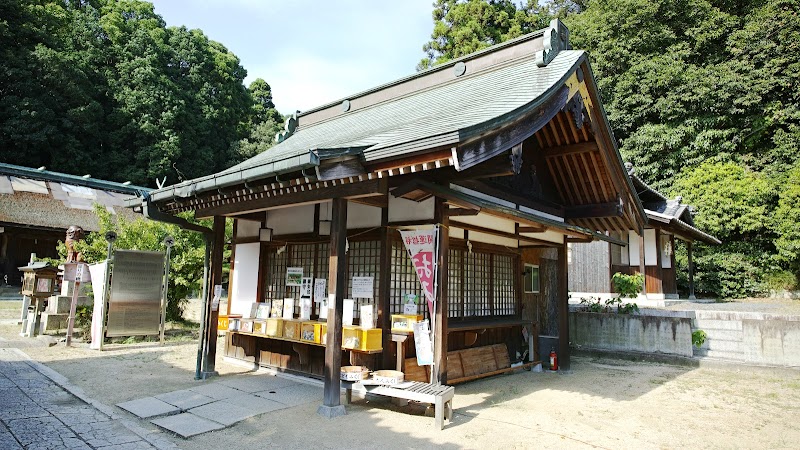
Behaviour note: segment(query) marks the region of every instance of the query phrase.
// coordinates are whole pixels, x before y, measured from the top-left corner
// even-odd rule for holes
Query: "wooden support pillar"
[[[210,287],[207,291],[206,298],[206,329],[205,343],[206,347],[203,362],[202,377],[207,378],[210,376],[217,375],[215,368],[219,310],[219,303],[213,304],[212,301],[214,296],[215,286],[222,285],[223,259],[225,240],[225,216],[215,216],[213,220],[213,235],[210,266],[211,264],[211,274]]]
[[[434,383],[447,384],[448,323],[448,272],[449,238],[449,223],[448,206],[444,199],[436,197],[434,221],[440,225],[438,251],[436,256],[437,264],[437,291],[435,295],[437,300],[436,305],[435,317],[436,323],[434,333],[434,354],[435,372],[433,376]]]
[[[647,284],[646,280],[645,257],[645,248],[644,229],[640,229],[639,238],[639,271],[643,278],[642,293],[646,298],[647,290],[646,286]]]
[[[693,255],[693,248],[692,241],[687,241],[688,270],[689,295],[688,299],[692,300],[696,299],[694,287],[694,278]]]
[[[558,328],[559,343],[558,360],[559,370],[566,372],[570,371],[569,318],[569,309],[568,302],[569,298],[568,287],[568,249],[566,239],[564,244],[558,247],[557,254],[558,292],[557,294]]]
[[[388,227],[388,207],[382,208],[380,241],[381,243],[380,263],[379,294],[378,309],[377,313],[378,325],[382,330],[382,348],[383,348],[381,365],[383,369],[388,369],[392,367],[391,348],[392,339],[391,330],[391,306],[390,297],[391,275],[391,259],[392,245],[390,231]],[[398,356],[401,352],[399,347],[404,344],[398,342]]]
[[[344,406],[340,404],[340,379],[342,352],[342,331],[343,301],[347,291],[346,268],[347,200],[342,198],[334,198],[332,202],[332,210],[330,236],[329,276],[328,281],[329,291],[327,329],[327,342],[325,351],[324,380],[324,392],[323,403],[318,409],[318,414],[331,418],[346,414]]]

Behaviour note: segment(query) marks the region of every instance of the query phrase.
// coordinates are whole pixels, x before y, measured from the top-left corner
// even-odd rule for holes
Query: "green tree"
[[[761,283],[763,274],[775,267],[773,242],[776,238],[770,226],[775,200],[775,191],[770,179],[760,173],[747,170],[741,166],[733,163],[722,163],[706,162],[684,174],[673,186],[673,194],[683,195],[685,202],[696,207],[695,224],[701,229],[715,236],[724,243],[719,246],[696,244],[697,289],[702,292],[719,295],[725,298],[736,298],[757,295],[763,290]],[[680,266],[686,272],[686,255],[683,251],[676,254]]]
[[[433,14],[434,26],[430,41],[424,45],[423,50],[427,55],[417,66],[417,70],[423,70],[438,64],[482,49],[545,27],[549,21],[547,10],[534,0],[529,0],[518,7],[510,0],[435,0]]]
[[[795,276],[795,280],[800,280],[800,206],[800,164],[796,164],[787,175],[785,182],[780,184],[778,205],[774,215],[774,228],[778,237],[775,242],[779,258],[791,272]]]
[[[0,53],[4,60],[4,70],[0,72],[0,156],[1,161],[30,166],[44,165],[54,170],[152,186],[156,177],[173,182],[218,171],[237,161],[237,142],[249,133],[252,99],[243,82],[246,74],[237,57],[220,44],[209,40],[201,31],[177,27],[167,28],[150,3],[138,0],[97,0],[83,1],[22,0],[0,2]]]

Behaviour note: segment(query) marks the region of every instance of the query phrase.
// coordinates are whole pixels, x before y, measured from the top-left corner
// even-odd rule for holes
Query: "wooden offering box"
[[[284,320],[283,338],[287,339],[293,339],[300,340],[301,334],[301,322],[298,320],[291,319],[293,320]]]
[[[342,347],[346,349],[351,349],[363,351],[380,351],[382,348],[382,330],[378,328],[368,329],[364,329],[354,326],[344,326],[342,336]]]
[[[422,321],[423,316],[419,315],[415,315],[393,314],[391,317],[391,330],[394,332],[398,331],[401,332],[413,332],[413,325],[418,322]]]
[[[266,320],[266,335],[273,337],[282,337],[284,330],[283,319],[275,318],[270,318]]]
[[[301,331],[300,340],[306,342],[321,343],[322,328],[324,324],[319,322],[303,322],[301,325]]]

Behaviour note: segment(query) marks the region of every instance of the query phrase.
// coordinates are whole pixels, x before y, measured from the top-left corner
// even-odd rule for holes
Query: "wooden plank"
[[[225,218],[220,216],[215,216],[213,222],[213,236],[211,258],[211,275],[210,286],[207,295],[207,301],[211,304],[213,295],[214,287],[222,284],[223,260],[225,241]],[[208,307],[208,311],[206,327],[206,348],[203,373],[212,374],[216,371],[215,366],[217,346],[217,334],[218,328],[219,308]]]
[[[474,208],[450,208],[447,212],[448,216],[452,217],[457,216],[472,216],[476,215],[480,213],[481,209],[476,207]]]
[[[582,142],[582,137],[577,128],[574,122],[571,117],[562,112],[567,123],[570,131],[573,138],[574,142]]]
[[[565,207],[565,219],[603,218],[606,217],[621,217],[623,213],[621,206],[618,202],[608,202],[604,203],[598,203]]]
[[[434,365],[435,373],[432,381],[447,385],[447,364],[448,334],[447,330],[448,322],[448,280],[449,272],[448,268],[449,254],[449,232],[450,222],[447,213],[448,207],[443,198],[437,197],[435,206],[434,221],[440,225],[439,240],[437,255],[437,276],[436,309],[435,314],[436,326],[434,332]]]
[[[332,202],[332,218],[330,234],[330,251],[328,285],[329,293],[335,296],[333,311],[329,307],[327,334],[327,345],[325,355],[324,382],[324,406],[333,407],[340,405],[340,377],[342,353],[340,349],[342,342],[342,326],[343,302],[347,288],[346,269],[346,257],[347,201],[341,198],[335,198]]]
[[[476,225],[468,224],[463,222],[452,220],[454,221],[450,221],[451,226],[463,229],[511,239],[536,244],[554,244],[550,242],[535,238],[507,232],[500,231]]]
[[[451,385],[479,379],[502,374],[510,372],[519,369],[525,369],[538,364],[541,364],[541,361],[534,361],[515,367],[511,367],[500,369],[490,372],[482,374],[454,379],[450,381]]]
[[[555,117],[553,121],[557,122],[559,131],[563,138],[566,145],[572,144],[571,139],[570,140],[571,135],[568,129],[568,127],[564,122],[563,113],[558,113]]]
[[[388,225],[388,207],[381,209],[381,222],[380,239],[381,251],[379,259],[380,269],[380,275],[378,289],[378,301],[377,322],[379,327],[383,330],[382,343],[382,348],[387,350],[383,352],[382,359],[382,368],[387,369],[392,367],[392,356],[390,351],[391,335],[391,270],[392,242]],[[398,347],[405,345],[401,342],[398,342]]]
[[[570,360],[568,302],[569,298],[568,287],[568,270],[567,245],[565,242],[558,250],[557,262],[558,266],[558,300],[557,304],[559,345],[559,351],[558,355],[559,361],[559,369],[563,371],[570,371]]]

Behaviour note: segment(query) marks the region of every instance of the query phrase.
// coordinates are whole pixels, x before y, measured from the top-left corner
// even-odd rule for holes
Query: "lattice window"
[[[284,298],[286,294],[286,289],[285,282],[287,262],[287,253],[284,251],[277,255],[277,249],[272,248],[267,251],[267,265],[266,279],[265,300],[280,299]]]
[[[349,249],[347,255],[347,279],[348,281],[347,298],[352,298],[352,277],[370,276],[374,277],[373,290],[373,299],[354,299],[354,318],[360,318],[360,306],[368,304],[377,305],[379,301],[380,264],[381,242],[378,240],[370,240],[366,241],[353,241],[349,242]]]
[[[465,271],[464,288],[465,292],[464,299],[464,317],[477,316],[487,316],[491,315],[490,304],[489,300],[491,285],[491,268],[490,255],[486,253],[473,252],[465,254]]]
[[[455,318],[463,316],[464,306],[464,300],[463,281],[464,277],[463,256],[464,252],[460,249],[455,249],[451,248],[449,252],[448,269],[448,317]]]
[[[410,258],[406,249],[403,243],[399,241],[393,241],[391,247],[391,272],[390,291],[390,314],[401,314],[403,311],[403,304],[406,294],[414,294],[418,296],[420,301],[418,305],[417,314],[422,314],[427,317],[427,307],[425,307],[426,301],[422,289]]]
[[[515,270],[516,263],[514,258],[509,255],[504,255],[496,254],[492,256],[493,264],[492,266],[493,270],[492,279],[493,287],[494,315],[512,315],[516,313],[517,306],[516,295],[517,287],[516,283]]]

